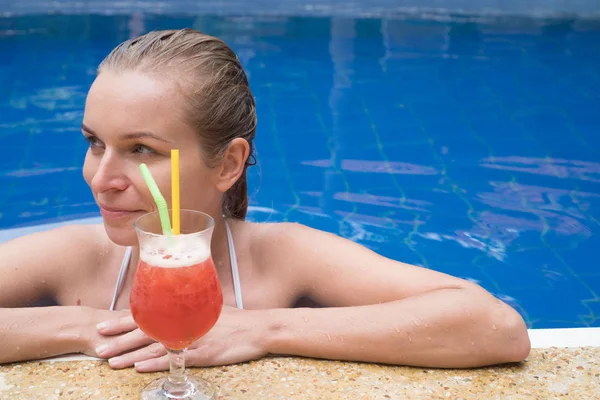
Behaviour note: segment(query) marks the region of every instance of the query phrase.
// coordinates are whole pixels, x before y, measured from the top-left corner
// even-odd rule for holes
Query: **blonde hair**
[[[222,40],[191,29],[152,31],[142,36],[125,41],[116,47],[101,63],[98,68],[98,75],[107,69],[116,72],[132,70],[171,78],[178,84],[185,99],[184,119],[199,133],[206,164],[216,165],[231,141],[236,138],[243,138],[249,143],[250,153],[245,163],[243,174],[225,194],[222,206],[223,216],[245,220],[248,204],[246,168],[254,164],[253,145],[257,122],[255,101],[249,86],[246,74],[238,58],[231,48]]]

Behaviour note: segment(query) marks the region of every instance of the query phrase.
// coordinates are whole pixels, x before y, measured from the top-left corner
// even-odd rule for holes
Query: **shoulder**
[[[295,223],[274,223],[257,225],[254,243],[255,257],[270,268],[270,273],[285,278],[291,279],[299,292],[323,305],[334,306],[347,306],[379,303],[399,300],[439,289],[452,289],[464,286],[465,282],[459,279],[427,268],[411,265],[385,257],[365,246],[335,234]]]
[[[99,265],[103,264],[112,257],[117,246],[112,243],[106,234],[102,224],[75,224],[61,227],[46,234],[53,239],[47,239],[44,251],[50,262],[48,268],[54,272],[53,282],[55,295],[59,296],[72,288],[75,283],[86,280],[90,275],[94,275]]]
[[[275,269],[277,274],[293,275],[294,280],[301,281],[303,276],[308,278],[313,274],[312,270],[318,270],[321,264],[327,263],[330,258],[328,249],[336,248],[342,251],[348,247],[356,246],[356,244],[331,233],[323,231],[295,222],[277,222],[275,223],[259,223],[252,226],[253,235],[250,248],[253,260],[264,268]]]
[[[0,274],[6,277],[6,281],[12,283],[10,288],[5,286],[2,290],[11,292],[10,298],[5,302],[25,303],[30,299],[40,296],[55,297],[65,285],[87,270],[86,266],[93,264],[93,255],[106,250],[106,245],[102,237],[103,230],[101,226],[89,225],[70,225],[33,233],[15,238],[0,245]]]
[[[317,257],[324,251],[331,252],[332,250],[341,251],[349,249],[360,251],[371,252],[369,249],[350,240],[333,233],[317,229],[300,223],[292,222],[278,222],[276,223],[264,223],[256,224],[254,246],[256,251],[265,254],[287,256],[294,254],[298,260]]]
[[[101,225],[66,225],[51,229],[32,233],[14,238],[2,244],[3,249],[16,248],[22,249],[26,247],[28,248],[35,249],[35,254],[42,256],[45,254],[63,253],[64,251],[80,253],[96,250],[103,245],[103,236],[107,238]]]
[[[310,242],[327,234],[297,223],[285,222],[254,222],[237,220],[229,221],[234,237],[235,242],[240,244],[238,251],[249,256],[256,271],[270,275],[282,271],[280,267],[282,262],[289,258],[290,254],[294,254],[303,253],[303,249],[311,247]]]
[[[253,223],[249,228],[253,232],[252,249],[255,253],[261,254],[284,253],[292,249],[298,249],[311,243],[316,240],[321,240],[334,235],[294,222],[274,222],[272,223]]]
[[[57,229],[53,235],[59,243],[56,243],[57,247],[61,247],[69,255],[70,260],[64,260],[70,263],[74,263],[81,267],[90,263],[83,264],[82,261],[98,260],[112,251],[116,246],[111,242],[106,233],[102,224],[90,224],[88,225],[68,225]]]
[[[66,225],[46,231],[38,232],[23,238],[28,241],[41,243],[45,248],[53,252],[66,250],[70,253],[76,253],[80,255],[87,255],[102,249],[107,245],[109,241],[102,225],[96,224],[73,224]]]
[[[82,269],[89,264],[100,255],[105,254],[111,249],[110,242],[107,236],[102,225],[90,224],[73,224],[63,226],[50,230],[36,233],[27,237],[22,238],[24,246],[36,249],[37,256],[47,259],[45,264],[48,268],[66,272],[72,270],[73,268]]]

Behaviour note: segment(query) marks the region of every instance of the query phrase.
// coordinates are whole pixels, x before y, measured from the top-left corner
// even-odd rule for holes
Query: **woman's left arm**
[[[261,310],[254,315],[264,330],[264,349],[271,354],[289,354],[321,358],[386,363],[416,366],[462,368],[523,361],[531,351],[526,325],[518,312],[477,285],[439,272],[394,261],[381,256],[362,246],[340,237],[296,224],[278,224],[269,235],[268,254],[272,263],[275,259],[300,286],[299,292],[328,307],[313,308]]]

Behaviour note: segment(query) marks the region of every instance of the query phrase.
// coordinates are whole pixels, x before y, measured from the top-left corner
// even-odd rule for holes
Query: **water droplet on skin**
[[[20,346],[17,346],[16,349],[18,352],[20,350]]]
[[[494,325],[496,324],[492,325],[492,329],[495,331],[498,329],[496,325]]]
[[[427,341],[431,341],[433,339],[431,337],[427,337]]]
[[[471,342],[471,345],[474,346],[475,346],[475,342]]]
[[[411,336],[408,337],[409,342],[412,342],[413,340]]]
[[[400,329],[396,327],[395,329],[397,333],[400,333]]]
[[[309,323],[309,321],[310,321],[308,317],[304,317],[304,319],[303,319],[305,323]]]
[[[332,339],[330,334],[327,334],[328,340],[331,341]]]
[[[419,327],[421,324],[422,323],[418,320],[413,320],[412,323],[415,327]]]

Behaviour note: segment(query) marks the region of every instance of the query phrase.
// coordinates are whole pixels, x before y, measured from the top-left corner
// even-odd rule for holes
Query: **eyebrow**
[[[163,138],[151,132],[143,131],[138,132],[134,132],[121,135],[120,138],[124,140],[130,140],[142,138],[150,138],[161,141],[167,143],[172,143],[172,141]],[[82,123],[81,128],[84,131],[95,136],[98,136],[94,131]]]

